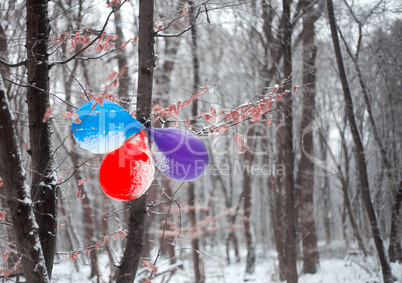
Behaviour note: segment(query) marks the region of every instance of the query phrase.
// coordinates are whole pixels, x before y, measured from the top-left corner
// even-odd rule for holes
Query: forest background
[[[356,280],[392,282],[402,276],[401,223],[400,215],[402,198],[401,173],[402,107],[401,85],[402,7],[399,1],[302,0],[198,1],[187,0],[145,1],[13,0],[0,3],[0,200],[1,276],[11,282],[36,282],[88,280],[95,282],[224,282],[228,281],[297,282],[316,274],[324,275],[325,263],[349,265],[361,270]],[[70,130],[75,110],[89,99],[101,104],[104,98],[119,103],[146,126],[182,128],[197,134],[209,148],[210,165],[201,179],[185,183],[170,180],[159,173],[145,196],[128,203],[111,200],[103,193],[98,180],[99,167],[104,156],[91,154],[76,145]]]

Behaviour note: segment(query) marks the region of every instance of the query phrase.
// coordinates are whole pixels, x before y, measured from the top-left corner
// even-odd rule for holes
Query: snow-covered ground
[[[327,283],[346,282],[351,283],[355,282],[374,283],[383,283],[380,266],[376,258],[370,256],[366,258],[362,257],[359,253],[352,252],[341,258],[339,255],[332,258],[323,256],[320,259],[319,271],[315,274],[306,274],[299,277],[299,283]],[[204,253],[203,260],[206,272],[206,283],[220,283],[253,282],[257,283],[268,282],[280,282],[278,275],[278,270],[276,258],[272,251],[269,255],[260,249],[257,252],[257,259],[255,269],[255,274],[245,276],[245,260],[238,263],[228,263],[216,253]],[[96,280],[88,278],[90,273],[90,269],[86,257],[77,259],[79,270],[76,269],[72,260],[66,256],[58,258],[53,271],[52,282],[96,282]],[[190,283],[194,282],[194,278],[191,257],[189,253],[187,259],[183,258],[177,265],[182,265],[182,268],[178,268],[173,275],[166,270],[172,270],[168,260],[162,257],[157,263],[157,275],[151,282],[156,283],[169,282]],[[100,272],[102,276],[101,280],[109,283],[110,269],[108,265],[108,259],[106,255],[100,254]],[[392,264],[393,274],[398,283],[402,283],[402,263]],[[141,279],[146,279],[149,275],[150,268],[143,267],[139,270],[136,283]],[[245,259],[245,250],[242,253],[242,259]]]

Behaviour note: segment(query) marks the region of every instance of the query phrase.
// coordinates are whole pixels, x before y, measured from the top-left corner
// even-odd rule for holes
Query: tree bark
[[[302,152],[298,170],[297,183],[300,197],[298,211],[299,215],[303,250],[303,267],[302,272],[314,274],[317,270],[319,262],[319,255],[317,245],[317,235],[314,214],[314,188],[315,166],[313,162]],[[315,63],[316,57],[315,34],[315,22],[318,18],[315,11],[312,1],[305,1],[304,5],[308,10],[303,18],[303,31],[302,29],[303,38],[303,106],[301,122],[301,149],[313,156],[314,146],[313,132],[304,133],[304,129],[315,119],[316,72]]]
[[[237,237],[233,226],[235,222],[236,215],[232,214],[233,213],[228,213],[227,218],[228,225],[225,233],[226,253],[226,258],[227,262],[231,262],[230,257],[230,241],[232,241],[233,246],[235,254],[235,261],[238,262],[240,261],[238,243]],[[232,197],[229,196],[228,190],[221,176],[217,175],[215,178],[214,182],[215,184],[218,180],[221,185],[221,188],[224,195],[225,205],[226,205],[226,209],[229,210],[233,209],[232,204]],[[213,157],[211,157],[210,162],[210,164],[215,164],[214,160],[213,162]]]
[[[287,282],[294,283],[298,282],[298,278],[296,262],[297,241],[296,232],[296,215],[295,200],[294,179],[293,175],[294,171],[293,131],[292,94],[286,94],[283,99],[283,111],[285,124],[282,128],[284,137],[281,150],[284,152],[284,165],[286,170],[285,181],[284,179],[286,202],[285,200],[286,218],[286,278]],[[291,0],[283,0],[282,28],[283,32],[282,40],[284,64],[284,71],[285,87],[292,88],[292,56],[291,52],[292,40],[292,28],[290,11],[291,7]]]
[[[202,269],[201,264],[201,260],[199,256],[199,241],[197,233],[196,221],[195,196],[195,187],[194,182],[190,182],[188,189],[188,204],[190,208],[188,216],[190,221],[193,233],[191,243],[192,249],[193,265],[195,278],[195,282],[199,283],[205,281],[205,276]],[[200,84],[199,67],[200,67],[199,62],[197,51],[197,30],[195,24],[195,5],[193,1],[189,0],[188,2],[190,7],[189,12],[190,23],[192,24],[191,31],[191,51],[192,55],[193,75],[193,93],[198,93]],[[198,101],[194,100],[192,107],[192,116],[195,117],[198,115]]]
[[[147,120],[151,117],[152,99],[153,75],[155,59],[154,48],[155,35],[154,32],[154,0],[140,0],[139,5],[139,45],[138,49],[139,61],[138,84],[137,93],[137,119],[143,123],[148,127],[151,123]],[[139,263],[140,256],[143,248],[143,236],[145,228],[146,202],[146,193],[139,198],[130,201],[130,206],[129,229],[127,237],[127,243],[119,273],[117,283],[129,282],[132,283],[135,279]]]
[[[401,206],[402,200],[402,180],[400,183],[398,192],[396,196],[395,202],[392,208],[391,225],[390,237],[389,252],[390,262],[394,262],[397,260],[402,261],[401,237],[400,233],[398,236],[398,225]]]
[[[2,61],[7,61],[8,59],[8,50],[7,37],[0,23],[0,59],[4,60]],[[0,65],[0,73],[3,79],[9,79],[10,75],[10,69],[8,66],[1,64]],[[3,81],[3,84],[5,84],[5,88],[9,87],[6,85],[8,84]]]
[[[121,104],[124,109],[129,110],[131,98],[129,92],[130,78],[128,75],[128,71],[126,70],[119,79],[119,83],[118,92],[119,96],[122,100]],[[120,3],[116,3],[114,6],[116,10],[114,11],[115,23],[116,35],[118,35],[116,42],[116,46],[121,47],[124,40],[124,36],[122,28],[123,23],[122,22],[120,8]],[[127,61],[127,57],[124,50],[119,50],[116,57],[117,57],[119,72],[120,72],[126,67],[128,63]]]
[[[246,274],[254,274],[255,268],[255,261],[256,257],[255,252],[255,245],[253,240],[253,236],[251,230],[251,223],[252,201],[252,182],[250,169],[253,161],[253,154],[248,149],[244,155],[244,159],[245,165],[247,169],[243,172],[243,183],[244,199],[243,203],[244,215],[243,221],[244,229],[244,233],[246,241],[247,250],[246,267]],[[247,132],[247,136],[254,136],[254,126],[252,126],[250,130]],[[246,147],[252,148],[253,141],[246,141]]]
[[[53,163],[50,125],[49,121],[42,122],[45,113],[49,108],[49,78],[48,55],[47,51],[49,37],[48,0],[27,0],[26,4],[27,12],[27,34],[26,38],[28,86],[27,95],[30,140],[31,146],[32,168],[32,174],[31,193],[34,204],[35,217],[39,226],[39,235],[46,263],[49,278],[51,278],[54,257],[56,245],[57,223],[57,207],[58,203],[57,196],[57,177],[53,167]]]
[[[321,170],[322,174],[324,174],[323,179],[323,183],[321,188],[323,203],[324,210],[322,215],[323,219],[325,233],[326,243],[328,246],[331,242],[331,215],[330,211],[331,207],[331,201],[330,186],[328,174],[325,170]],[[324,141],[324,137],[319,136],[320,147],[322,151],[322,157],[321,159],[326,161],[327,159],[327,149]],[[342,223],[344,223],[343,220]]]
[[[282,34],[276,31],[273,24],[277,13],[269,0],[261,0],[263,23],[262,31],[265,38],[263,45],[264,51],[264,63],[262,67],[261,74],[263,81],[262,95],[265,95],[272,81],[280,80],[281,76],[279,68],[281,59],[283,55],[283,51],[280,44],[281,42]],[[285,198],[283,181],[284,176],[280,174],[271,174],[267,181],[267,187],[269,188],[270,200],[270,205],[269,205],[271,220],[273,227],[275,244],[278,255],[279,279],[283,281],[286,280],[286,247],[285,243],[286,239],[285,214]],[[285,154],[283,150],[281,150],[283,141],[283,129],[277,131],[276,141],[277,155],[277,165],[283,165]],[[282,113],[278,112],[277,115],[279,121],[281,121]],[[269,138],[267,138],[266,143],[267,151],[269,148]],[[265,154],[264,161],[269,163],[269,158]],[[272,170],[278,173],[278,170]],[[274,155],[273,149],[272,154]]]
[[[284,195],[282,187],[279,184],[279,182],[275,182],[275,179],[271,173],[271,176],[267,179],[268,187],[270,191],[270,211],[271,219],[274,231],[274,236],[276,248],[278,255],[279,274],[279,278],[282,282],[286,280],[286,242],[285,244],[286,236],[285,218],[284,199]]]
[[[10,210],[12,220],[17,241],[17,249],[21,257],[22,266],[26,280],[33,283],[40,282],[49,282],[45,261],[40,243],[38,228],[33,211],[33,207],[31,198],[29,194],[29,187],[26,182],[25,171],[22,164],[20,152],[17,141],[17,136],[14,124],[15,120],[12,114],[1,77],[0,78],[0,168],[4,185],[7,189],[5,193]]]
[[[14,266],[18,260],[18,256],[16,252],[15,253],[16,247],[16,241],[14,233],[14,228],[10,225],[6,225],[5,229],[7,236],[7,242],[6,247],[7,245],[9,252],[10,250],[10,255],[7,261],[8,266]],[[8,50],[7,37],[0,23],[0,58],[4,61],[8,61]],[[7,198],[5,192],[5,188],[0,191],[0,202],[2,209],[6,209],[6,214],[5,219],[8,223],[12,221],[11,216],[9,212],[7,202]],[[0,76],[5,79],[9,79],[10,75],[10,69],[7,65],[0,64]],[[7,82],[3,82],[5,89],[8,89]],[[0,175],[1,177],[1,170]],[[6,93],[7,96],[7,90]]]
[[[340,177],[342,189],[344,200],[345,209],[345,213],[348,213],[350,222],[352,226],[354,236],[356,239],[360,248],[363,252],[364,256],[367,256],[367,251],[364,244],[354,213],[350,199],[349,195],[350,185],[350,176],[349,169],[350,157],[347,145],[345,134],[347,123],[346,116],[344,122],[344,127],[339,129],[341,139],[342,147],[344,158],[344,164],[345,177]],[[339,174],[341,174],[341,170],[339,167]]]
[[[332,0],[327,0],[328,16],[336,58],[343,90],[345,102],[345,109],[356,150],[356,154],[363,199],[367,214],[369,219],[372,232],[382,269],[383,277],[385,283],[389,283],[393,282],[391,266],[386,252],[377,218],[371,199],[370,191],[367,172],[365,154],[362,142],[355,118],[352,98],[349,87],[343,62],[337,30]]]

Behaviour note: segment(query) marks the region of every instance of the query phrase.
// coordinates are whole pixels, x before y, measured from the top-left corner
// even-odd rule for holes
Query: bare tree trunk
[[[288,94],[283,99],[284,104],[283,109],[285,124],[282,128],[284,137],[281,150],[284,152],[284,164],[286,171],[284,183],[286,192],[286,202],[285,206],[286,212],[286,278],[287,282],[292,283],[298,282],[298,278],[296,262],[297,241],[296,230],[296,215],[295,200],[294,179],[293,175],[294,171],[293,131],[292,95]],[[292,35],[292,28],[290,11],[291,7],[291,0],[283,0],[283,7],[282,26],[283,34],[282,38],[284,65],[284,79],[286,79],[285,87],[292,88],[292,56],[291,52],[292,43],[291,39]]]
[[[108,200],[106,196],[103,193],[102,198],[102,210],[103,214],[102,219],[102,230],[104,235],[109,235],[109,220],[108,222],[109,216]],[[110,271],[109,282],[114,282],[116,278],[115,278],[117,274],[116,272],[115,265],[115,261],[112,253],[110,240],[105,243],[105,247],[109,261]]]
[[[191,230],[191,243],[193,263],[194,273],[195,278],[193,282],[204,282],[205,280],[201,266],[201,260],[199,256],[199,242],[197,230],[197,225],[196,214],[195,201],[194,182],[190,182],[188,189],[188,204],[189,208],[188,215],[192,229]]]
[[[329,244],[331,243],[331,215],[330,211],[331,207],[331,201],[330,186],[328,174],[325,170],[322,170],[324,180],[323,182],[321,191],[322,191],[323,204],[324,208],[323,215],[323,220],[325,232],[326,243]],[[319,139],[320,143],[320,148],[322,148],[322,160],[327,160],[327,150],[324,142],[322,137],[320,135]]]
[[[205,276],[202,269],[201,264],[201,260],[199,256],[199,241],[198,236],[196,233],[196,223],[195,194],[194,190],[195,186],[193,182],[190,182],[188,189],[188,204],[190,208],[188,216],[191,224],[193,234],[191,244],[192,248],[193,266],[194,268],[195,282],[199,283],[205,281]],[[199,63],[197,51],[197,30],[195,24],[195,6],[194,1],[190,0],[188,1],[190,8],[189,13],[190,21],[192,25],[191,30],[191,48],[193,68],[193,93],[197,93],[200,85],[199,67]],[[196,117],[198,113],[198,101],[194,100],[192,108],[192,116]]]
[[[174,243],[175,239],[175,237],[165,235],[164,239],[161,242],[161,252],[162,254],[167,253],[169,256],[169,261],[171,265],[175,264],[176,262],[175,247]],[[172,198],[173,193],[170,187],[170,181],[166,178],[165,177],[163,181],[164,187],[164,193],[169,197],[164,197],[167,202],[171,201],[171,196]],[[172,219],[173,217],[172,213],[171,213],[167,210],[165,211],[166,215],[164,217],[165,221],[167,219]],[[167,224],[167,230],[170,230],[174,229],[174,225],[172,225],[172,221],[169,221],[165,224]]]
[[[352,207],[350,200],[349,194],[350,184],[350,178],[349,167],[350,160],[345,133],[347,125],[347,121],[345,116],[344,123],[344,128],[339,130],[340,133],[345,165],[344,164],[345,177],[341,177],[342,193],[343,191],[345,209],[345,213],[348,213],[354,236],[356,239],[360,248],[363,252],[364,256],[367,256],[367,251],[363,241],[361,235]],[[339,168],[339,172],[341,172],[340,170]]]
[[[226,230],[225,238],[226,246],[226,254],[227,262],[230,262],[230,242],[232,242],[234,249],[236,262],[239,262],[240,260],[239,252],[238,243],[237,237],[233,228],[235,228],[233,226],[235,222],[236,216],[235,214],[229,213],[227,217],[228,227]],[[232,209],[232,199],[229,195],[227,188],[224,183],[221,176],[217,175],[215,179],[215,182],[219,181],[224,195],[224,198],[227,211],[228,210]],[[210,163],[213,164],[213,161],[212,163],[210,159]],[[210,158],[213,159],[213,157]]]
[[[252,186],[251,174],[250,170],[246,169],[243,174],[243,180],[244,200],[243,204],[244,212],[244,216],[243,223],[247,249],[246,270],[246,274],[254,274],[255,266],[255,261],[256,257],[255,252],[255,247],[251,230],[251,225],[252,199]],[[253,160],[253,156],[250,151],[246,151],[244,155],[244,160],[246,168],[250,168],[252,164]],[[254,134],[254,127],[251,127],[250,132],[249,130],[248,135],[253,136]],[[247,143],[248,148],[253,145]]]
[[[7,61],[8,59],[8,50],[7,37],[1,25],[0,26],[0,58],[4,60],[2,61]],[[1,75],[3,79],[9,79],[10,75],[10,69],[8,66],[1,64],[0,65],[0,75]],[[7,85],[3,80],[3,84],[7,87]]]
[[[125,71],[119,79],[119,85],[118,92],[119,96],[122,100],[122,107],[128,111],[130,106],[129,104],[131,99],[129,92],[130,76],[128,76],[128,71]],[[120,4],[119,2],[114,5],[115,9],[115,13],[114,11],[116,33],[118,37],[116,41],[116,46],[121,47],[124,40],[124,36],[122,28],[123,23],[122,22],[120,8]],[[126,69],[128,64],[126,55],[124,50],[119,50],[117,54],[118,66],[120,73],[126,66]]]
[[[153,74],[155,60],[154,47],[154,5],[154,0],[140,0],[139,5],[139,46],[138,50],[139,58],[138,86],[137,93],[137,119],[149,127],[147,119],[151,116],[152,100]],[[140,198],[130,201],[130,206],[129,229],[127,237],[127,243],[119,273],[117,283],[129,282],[132,283],[135,279],[143,246],[143,236],[145,228],[146,202],[146,193]]]
[[[32,174],[31,193],[35,209],[35,215],[39,228],[39,235],[46,263],[49,278],[51,278],[56,245],[57,223],[57,192],[58,188],[57,183],[57,177],[53,167],[51,136],[50,125],[49,121],[42,122],[45,113],[49,108],[49,88],[48,45],[49,26],[48,11],[48,0],[27,0],[26,4],[27,12],[27,34],[26,38],[27,60],[28,88],[27,93],[29,128],[31,146],[32,168]]]
[[[378,254],[382,269],[383,277],[385,283],[389,283],[393,282],[391,266],[386,252],[377,218],[371,199],[370,190],[368,179],[366,164],[365,154],[362,142],[355,118],[352,97],[350,91],[342,58],[334,13],[332,0],[327,0],[328,17],[331,29],[332,38],[339,71],[340,79],[341,79],[345,102],[345,110],[349,123],[350,128],[356,149],[356,155],[362,191],[363,200],[369,220],[375,244]]]
[[[305,1],[305,7],[310,6],[303,18],[303,28],[302,32],[303,36],[303,106],[301,122],[301,149],[313,156],[314,148],[313,131],[306,133],[304,131],[309,124],[315,119],[315,98],[316,92],[315,88],[316,82],[316,73],[315,63],[316,57],[315,34],[315,22],[319,17],[312,5],[314,1]],[[319,255],[317,245],[317,235],[314,216],[314,188],[315,166],[313,162],[302,152],[297,177],[300,197],[299,210],[298,210],[300,222],[301,234],[303,249],[303,273],[316,273],[319,262]]]
[[[10,255],[7,261],[8,266],[13,266],[17,263],[18,259],[18,255],[15,253],[16,241],[14,233],[14,228],[10,225],[6,225],[5,229],[7,237],[7,241],[6,245],[8,246],[8,250],[10,251]],[[8,50],[7,37],[0,23],[0,58],[4,61],[8,61]],[[7,214],[6,214],[5,218],[8,223],[12,221],[9,211],[7,202],[7,198],[5,193],[6,189],[2,189],[0,192],[0,203],[2,208],[6,210]],[[7,65],[0,64],[0,76],[5,79],[9,79],[10,75],[10,69]],[[7,87],[7,83],[3,81],[4,86],[5,90]],[[1,171],[0,174],[1,177]]]
[[[160,39],[165,41],[164,55],[164,60],[160,67],[156,69],[155,88],[154,103],[166,107],[168,103],[168,99],[171,87],[171,82],[172,72],[174,68],[176,55],[179,49],[180,43],[183,39],[182,35],[177,37],[168,37]],[[170,28],[174,33],[179,33],[186,27],[183,25],[188,24],[184,21],[175,21],[171,23]],[[183,12],[183,7],[188,1],[184,0],[177,1],[175,9],[176,9],[175,17],[181,17]]]
[[[339,212],[341,216],[342,231],[342,235],[344,240],[346,244],[346,248],[348,249],[350,245],[349,242],[349,240],[347,236],[347,226],[346,222],[347,216],[347,210],[345,201],[344,200],[342,210],[339,206]]]
[[[354,236],[356,239],[361,250],[362,250],[364,255],[367,256],[367,252],[359,230],[359,228],[355,219],[353,210],[351,205],[349,196],[348,187],[349,187],[348,182],[343,182],[342,185],[342,190],[344,197],[344,204],[346,211],[344,212],[349,214],[349,219],[351,223],[353,231]]]
[[[280,76],[279,64],[283,54],[283,51],[280,45],[282,34],[275,31],[273,25],[274,19],[277,14],[270,0],[261,0],[263,22],[263,26],[262,30],[265,37],[264,48],[264,64],[262,68],[263,89],[262,94],[265,95],[266,90],[270,85],[271,81],[279,80]],[[280,174],[275,174],[275,176],[271,175],[267,180],[267,185],[269,189],[270,199],[270,214],[274,232],[274,237],[276,248],[278,254],[279,274],[279,279],[283,281],[286,280],[286,246],[285,207],[284,180],[284,176]],[[276,143],[277,153],[277,165],[283,165],[285,154],[281,149],[284,136],[284,132],[281,128],[277,133]],[[281,121],[281,113],[278,112],[278,120]],[[267,150],[269,147],[269,143],[267,138]],[[264,158],[269,159],[265,155]],[[278,173],[278,169],[274,172]]]
[[[14,124],[15,120],[10,108],[1,77],[0,78],[0,170],[6,191],[7,200],[10,210],[12,220],[17,241],[17,248],[21,258],[22,266],[26,280],[33,283],[40,282],[49,282],[45,261],[40,243],[39,235],[37,225],[33,211],[32,201],[29,192],[29,187],[26,182],[25,172],[22,165],[20,151],[18,147],[16,131]]]
[[[284,201],[284,196],[283,191],[277,182],[276,182],[272,174],[267,180],[270,191],[270,199],[271,197],[270,206],[270,210],[271,220],[273,225],[275,242],[276,248],[278,254],[279,274],[279,278],[282,282],[286,280],[286,246],[285,240],[286,236],[285,219]]]
[[[402,200],[402,181],[401,181],[394,205],[393,205],[392,209],[391,228],[390,237],[389,254],[391,262],[395,262],[397,260],[402,261],[401,235],[399,234],[398,236],[398,225],[399,219]]]
[[[59,207],[61,215],[60,217],[61,219],[65,219],[65,222],[69,224],[65,227],[65,231],[67,240],[67,246],[68,250],[73,251],[77,249],[78,247],[82,247],[84,245],[81,245],[74,227],[74,223],[71,219],[70,215],[71,211],[65,207],[62,194],[62,190],[58,190]],[[79,270],[79,266],[76,260],[74,263],[74,267],[75,267],[78,272]]]

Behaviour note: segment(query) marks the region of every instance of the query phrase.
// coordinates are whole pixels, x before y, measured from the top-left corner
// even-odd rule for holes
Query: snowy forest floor
[[[329,246],[321,245],[320,250],[320,265],[317,273],[300,275],[299,280],[300,283],[364,282],[371,283],[383,283],[381,271],[377,258],[371,255],[365,259],[357,249],[351,249],[347,250],[341,243]],[[258,247],[255,269],[254,275],[245,275],[245,267],[246,249],[241,251],[241,261],[238,263],[232,263],[228,264],[225,259],[225,253],[212,252],[210,251],[203,253],[203,260],[205,268],[206,283],[219,282],[226,283],[245,282],[280,282],[278,275],[278,267],[275,252],[266,250]],[[52,282],[96,282],[96,279],[89,279],[90,267],[86,257],[77,258],[78,272],[71,258],[61,256],[56,259],[52,278]],[[190,250],[189,248],[186,252],[176,264],[176,266],[180,266],[173,275],[168,271],[172,269],[168,259],[161,257],[156,264],[157,268],[156,277],[152,279],[152,283],[172,282],[189,283],[194,282],[194,278]],[[100,281],[109,282],[111,269],[108,263],[108,258],[106,254],[99,253],[99,261],[101,277]],[[402,263],[392,263],[393,274],[398,283],[402,283]],[[151,268],[143,267],[138,270],[136,283],[145,279],[150,275]],[[299,262],[299,270],[301,270],[301,262]]]

